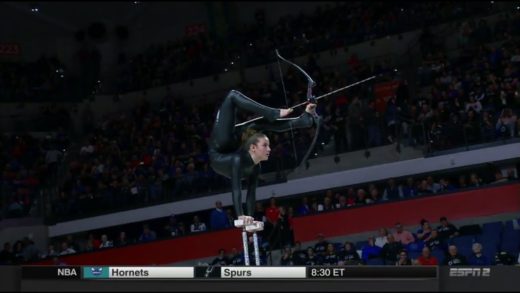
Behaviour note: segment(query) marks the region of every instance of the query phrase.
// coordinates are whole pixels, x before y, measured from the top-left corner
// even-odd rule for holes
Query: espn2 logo
[[[449,276],[452,277],[490,277],[490,268],[450,268],[449,271]]]

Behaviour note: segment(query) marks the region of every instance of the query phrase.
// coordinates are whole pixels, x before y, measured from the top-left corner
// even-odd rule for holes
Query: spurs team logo
[[[449,276],[452,277],[490,277],[490,268],[450,268],[449,271]]]

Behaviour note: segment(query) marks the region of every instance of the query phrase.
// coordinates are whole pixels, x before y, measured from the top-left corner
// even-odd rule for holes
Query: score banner
[[[194,267],[169,267],[157,266],[143,267],[117,266],[65,266],[61,267],[49,266],[23,266],[22,271],[22,279],[81,279],[85,280],[106,279],[131,279],[135,280],[148,279],[264,279],[365,279],[369,278],[376,279],[393,279],[438,278],[438,268],[434,266],[418,266],[402,267],[382,266],[372,266],[333,267],[325,266],[301,267],[297,266],[286,267],[266,266],[244,266],[222,267],[216,266]]]

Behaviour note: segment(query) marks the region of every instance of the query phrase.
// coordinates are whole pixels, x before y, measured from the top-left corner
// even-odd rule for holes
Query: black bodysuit
[[[231,179],[232,183],[232,195],[235,212],[237,216],[244,215],[242,207],[241,187],[241,179],[248,179],[248,186],[246,202],[247,208],[247,215],[252,216],[254,211],[256,199],[256,190],[260,168],[259,164],[255,165],[248,151],[241,146],[241,136],[243,131],[247,128],[258,130],[281,132],[292,129],[312,127],[315,118],[310,114],[306,112],[296,118],[280,118],[280,110],[265,106],[254,101],[236,90],[231,90],[220,107],[216,117],[209,143],[209,154],[212,168],[219,174]],[[258,114],[265,117],[245,125],[236,126],[236,113],[238,109]]]

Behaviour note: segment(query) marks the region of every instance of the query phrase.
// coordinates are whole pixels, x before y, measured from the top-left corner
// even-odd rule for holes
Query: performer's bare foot
[[[280,109],[280,118],[282,118],[287,116],[294,111],[292,108],[287,108],[289,109]]]
[[[317,114],[316,113],[316,109],[317,105],[318,104],[311,103],[307,104],[305,111],[310,114],[313,115]]]

